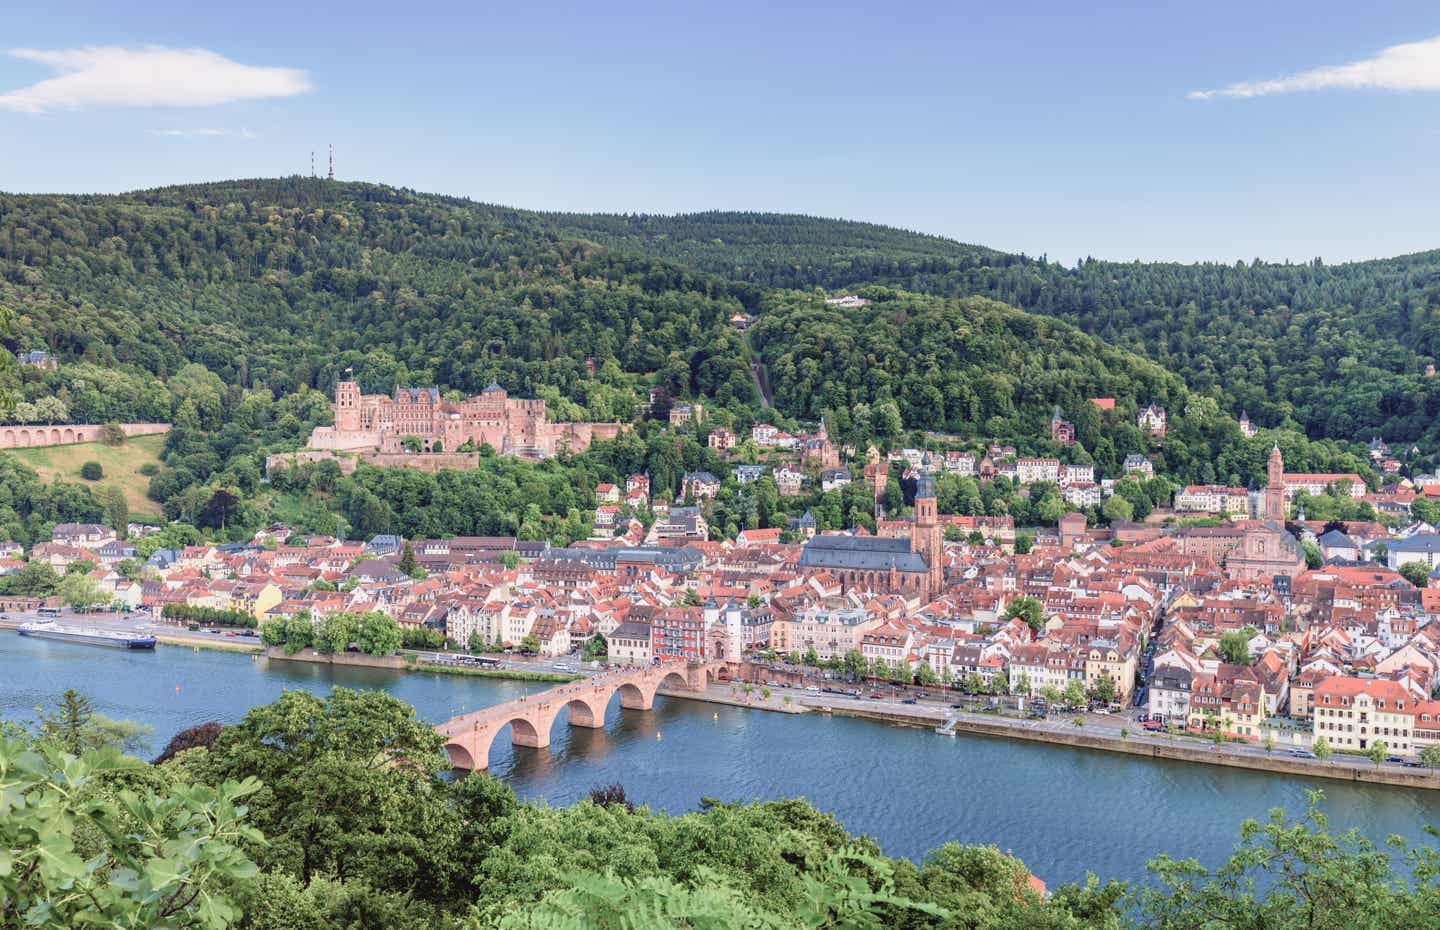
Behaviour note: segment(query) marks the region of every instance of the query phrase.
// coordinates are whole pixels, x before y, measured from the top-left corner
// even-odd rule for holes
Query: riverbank
[[[812,708],[791,701],[786,703],[786,695],[774,694],[768,699],[764,698],[756,692],[747,697],[742,694],[737,696],[726,685],[712,685],[708,690],[700,692],[665,689],[658,689],[656,693],[661,696],[759,710],[790,714],[804,714],[812,712]]]
[[[415,672],[425,672],[448,675],[506,680],[561,684],[581,679],[586,676],[547,671],[533,671],[521,669],[466,667],[424,663],[407,659],[404,670]]]
[[[363,653],[322,653],[312,648],[302,649],[292,654],[286,652],[285,648],[280,646],[265,647],[264,654],[267,659],[273,660],[344,666],[404,670],[406,666],[405,660],[399,655],[385,656],[373,656]]]
[[[1277,774],[1316,777],[1362,784],[1440,790],[1440,774],[1432,770],[1376,766],[1366,758],[1362,765],[1334,759],[1321,762],[1279,755],[1254,756],[1184,743],[1166,743],[1147,735],[1122,737],[1074,728],[1072,732],[1017,728],[1005,722],[955,719],[955,731],[991,737],[1028,740],[1153,758],[1221,766]]]
[[[370,668],[505,680],[560,684],[576,680],[585,676],[543,671],[503,668],[468,668],[427,663],[416,661],[413,655],[401,654],[379,657],[363,653],[350,652],[327,654],[308,648],[288,655],[283,647],[273,646],[265,649],[263,654],[269,659],[320,664]]]
[[[157,633],[156,638],[158,644],[179,648],[189,648],[195,650],[206,650],[257,655],[263,654],[264,649],[259,646],[245,643],[208,640]]]
[[[833,714],[880,721],[896,725],[931,728],[1001,739],[1016,739],[1151,758],[1249,770],[1271,774],[1322,778],[1359,784],[1440,790],[1440,771],[1398,767],[1392,764],[1377,765],[1359,757],[1336,757],[1323,761],[1267,752],[1250,744],[1198,745],[1187,737],[1125,732],[1118,726],[1076,726],[1069,720],[1025,720],[953,711],[938,705],[885,703],[806,693],[799,701],[809,708]]]

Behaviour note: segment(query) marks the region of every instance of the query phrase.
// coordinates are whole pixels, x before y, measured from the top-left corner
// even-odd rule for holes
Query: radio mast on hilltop
[[[329,156],[328,180],[334,180],[333,149],[333,144],[328,144]]]
[[[313,180],[316,176],[315,167],[315,154],[313,150],[310,153],[310,176]]]

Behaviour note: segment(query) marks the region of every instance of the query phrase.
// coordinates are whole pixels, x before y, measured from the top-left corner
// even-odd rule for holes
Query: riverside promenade
[[[1083,715],[1084,725],[1075,726],[1075,715],[1035,720],[957,710],[941,704],[879,700],[802,692],[793,701],[808,710],[864,718],[900,725],[928,727],[939,731],[1038,742],[1152,758],[1369,784],[1440,790],[1440,770],[1402,766],[1392,763],[1375,764],[1367,758],[1337,754],[1325,760],[1296,757],[1281,749],[1267,753],[1263,747],[1248,743],[1226,742],[1217,746],[1192,736],[1158,734],[1130,729],[1125,719],[1094,714]]]

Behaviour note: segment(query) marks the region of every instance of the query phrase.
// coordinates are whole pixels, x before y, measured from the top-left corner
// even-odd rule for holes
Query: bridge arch
[[[649,710],[653,707],[654,688],[645,689],[635,683],[624,682],[616,690],[620,697],[621,708],[628,709]]]
[[[566,703],[563,709],[567,712],[569,725],[592,728],[603,728],[609,700],[618,689],[610,689],[599,699],[577,696]],[[559,716],[558,711],[551,721],[551,726]]]
[[[529,714],[520,714],[479,729],[474,736],[472,746],[462,748],[470,757],[472,767],[488,768],[490,752],[497,737],[508,727],[512,745],[539,748],[549,746],[549,725],[554,719],[545,721],[545,726],[538,726]]]
[[[457,742],[447,742],[444,747],[451,769],[473,770],[477,767],[474,759],[465,746]]]

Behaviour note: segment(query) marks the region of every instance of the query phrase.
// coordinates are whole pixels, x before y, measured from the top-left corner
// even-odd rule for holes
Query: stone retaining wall
[[[397,655],[378,657],[362,653],[347,653],[322,654],[313,649],[308,648],[291,655],[286,654],[283,647],[273,646],[266,649],[264,655],[269,659],[296,661],[324,664],[385,668],[403,670],[407,667],[403,656]]]
[[[1241,756],[1183,744],[1152,743],[1118,739],[1076,728],[1074,732],[1054,732],[962,718],[956,721],[956,731],[1002,738],[1019,739],[1122,753],[1153,758],[1223,766],[1272,773],[1326,778],[1366,784],[1384,784],[1411,788],[1440,789],[1440,777],[1429,770],[1399,769],[1373,766],[1361,767],[1330,765],[1276,756],[1257,757]]]
[[[479,459],[479,452],[401,453],[365,452],[360,454],[363,461],[381,467],[400,467],[429,472],[438,472],[444,470],[470,470],[478,467]]]

